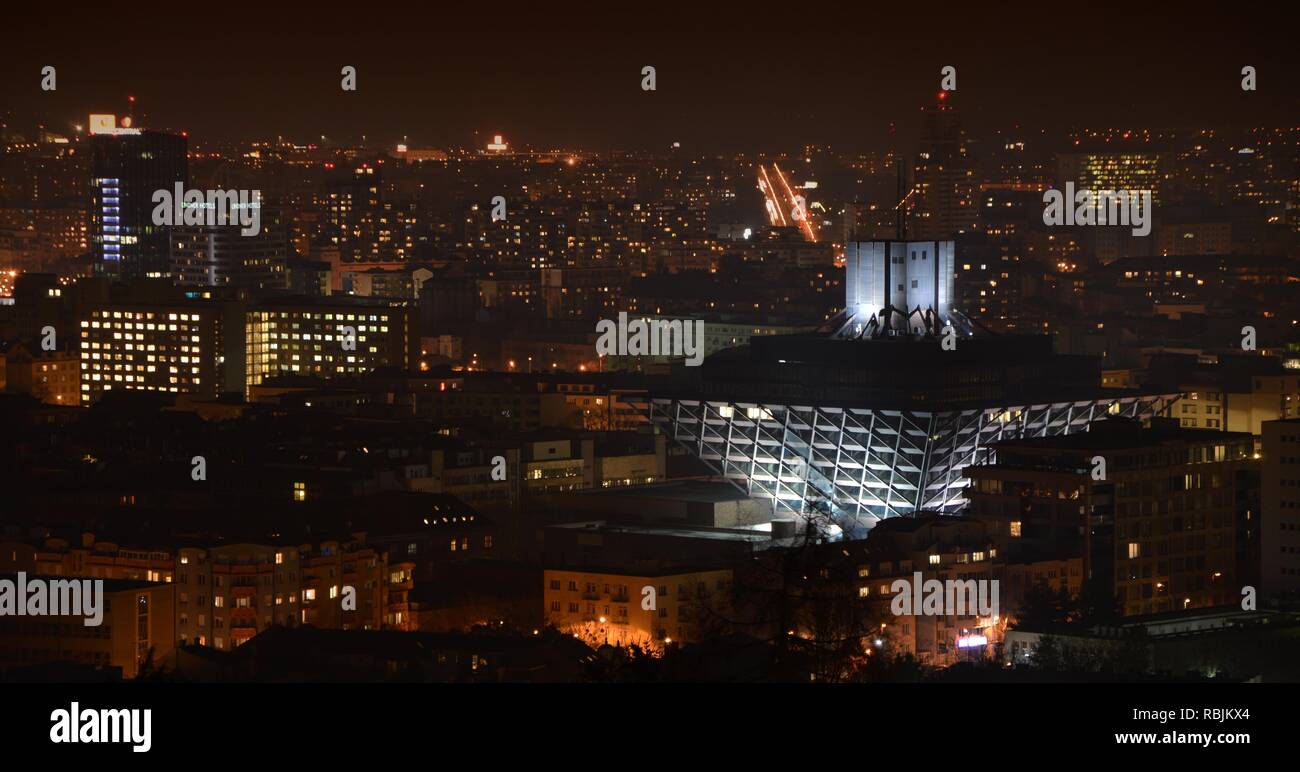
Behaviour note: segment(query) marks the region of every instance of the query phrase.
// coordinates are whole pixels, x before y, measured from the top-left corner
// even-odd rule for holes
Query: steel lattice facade
[[[828,514],[847,532],[862,533],[880,519],[920,510],[954,513],[965,505],[963,467],[989,460],[988,445],[1005,439],[1048,436],[1086,431],[1090,422],[1112,415],[1143,419],[1165,413],[1178,394],[1146,395],[1102,399],[935,412],[655,398],[629,400],[673,439],[689,448],[707,465],[751,495],[772,497],[780,509],[802,515],[816,510]]]

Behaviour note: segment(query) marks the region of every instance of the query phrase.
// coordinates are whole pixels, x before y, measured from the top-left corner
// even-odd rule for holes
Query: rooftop
[[[1153,421],[1151,427],[1144,427],[1138,422],[1129,419],[1112,418],[1092,423],[1087,432],[1057,436],[1015,439],[995,443],[992,447],[1002,449],[1087,450],[1117,450],[1147,448],[1173,442],[1182,443],[1212,443],[1219,444],[1251,441],[1252,435],[1248,433],[1179,427],[1171,421]]]

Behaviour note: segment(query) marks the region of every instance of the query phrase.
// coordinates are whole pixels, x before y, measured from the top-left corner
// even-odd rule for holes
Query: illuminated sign
[[[129,127],[129,119],[124,119],[124,127],[118,127],[116,114],[90,114],[89,119],[89,134],[117,135],[137,135],[141,133],[139,129]]]
[[[488,150],[500,152],[507,150],[508,146],[505,142],[502,135],[494,135],[494,140],[486,146]]]
[[[89,119],[90,133],[94,134],[111,132],[116,126],[116,116],[109,114],[90,114]]]
[[[986,636],[982,635],[968,635],[957,638],[957,648],[973,648],[986,646],[988,643]]]

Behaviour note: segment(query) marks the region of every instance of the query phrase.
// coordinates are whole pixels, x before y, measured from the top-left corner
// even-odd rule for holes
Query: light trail
[[[816,236],[812,228],[807,205],[805,199],[805,204],[800,208],[802,216],[799,219],[807,237],[810,242],[816,242]],[[779,168],[776,163],[773,163],[774,170],[783,183],[793,211],[797,204],[797,199],[783,173]]]
[[[895,209],[899,209],[916,191],[916,186],[913,186],[903,198],[896,204]]]
[[[780,220],[780,225],[787,225],[786,219],[779,202],[775,188],[772,184],[765,168],[760,164],[759,169],[765,185],[764,194],[769,197],[773,208]],[[773,225],[777,224],[774,219]]]

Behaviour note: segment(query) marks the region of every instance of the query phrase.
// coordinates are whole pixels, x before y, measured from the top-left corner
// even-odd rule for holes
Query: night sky
[[[90,9],[31,3],[7,7],[0,56],[0,115],[20,130],[41,122],[61,132],[93,111],[125,113],[126,94],[135,94],[146,126],[188,131],[196,141],[274,138],[399,141],[405,133],[413,146],[480,146],[491,133],[502,133],[517,146],[611,149],[661,149],[676,141],[700,151],[785,150],[826,142],[865,151],[885,142],[891,120],[904,132],[915,131],[920,106],[933,100],[944,64],[958,67],[957,103],[971,128],[1104,126],[1149,127],[1284,126],[1300,123],[1300,80],[1293,3],[1161,4],[1158,10],[1134,10],[1135,4],[1074,3],[984,4],[976,10],[950,10],[939,4],[896,4],[896,10],[816,3],[557,3],[367,4],[101,3]],[[1249,63],[1259,70],[1259,91],[1240,91],[1240,68]],[[358,67],[358,91],[344,93],[339,85],[344,64]],[[58,67],[58,91],[40,91],[40,67]],[[657,66],[658,91],[641,92],[641,66]]]

